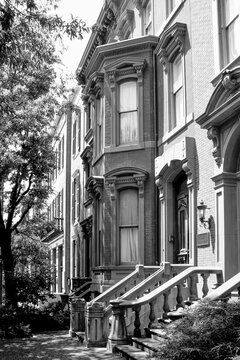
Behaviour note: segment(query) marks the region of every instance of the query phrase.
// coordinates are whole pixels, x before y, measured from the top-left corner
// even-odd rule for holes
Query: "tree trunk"
[[[11,246],[11,232],[7,232],[5,229],[5,231],[1,231],[0,235],[1,241],[1,253],[3,265],[4,278],[5,288],[5,305],[9,307],[16,308],[17,306],[17,301],[16,286],[14,274],[14,264]]]

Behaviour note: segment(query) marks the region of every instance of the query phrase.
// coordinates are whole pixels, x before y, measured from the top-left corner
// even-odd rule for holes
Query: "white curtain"
[[[121,263],[138,263],[138,201],[138,191],[135,189],[128,189],[120,191],[120,230],[119,234],[120,238],[120,245]]]
[[[136,143],[138,139],[138,127],[137,104],[137,94],[136,81],[128,81],[120,84],[120,88],[119,111],[119,120],[120,140],[120,144]]]

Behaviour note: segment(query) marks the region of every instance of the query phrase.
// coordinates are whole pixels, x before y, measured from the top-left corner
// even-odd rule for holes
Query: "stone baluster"
[[[203,297],[205,297],[208,293],[209,289],[208,286],[208,282],[207,280],[209,276],[209,274],[201,274],[201,276],[203,279],[203,285],[202,289]]]
[[[168,292],[167,292],[163,294],[164,298],[163,309],[163,318],[166,318],[167,316],[167,314],[170,310],[168,299],[170,292],[169,290]]]
[[[125,301],[117,299],[115,300],[110,301],[112,308],[113,315],[112,316],[112,321],[111,330],[108,339],[107,347],[110,351],[114,352],[114,347],[117,345],[127,344],[128,342],[126,326],[125,319],[125,309],[118,306]]]
[[[150,307],[149,319],[150,321],[148,327],[148,328],[152,328],[154,323],[155,323],[156,318],[155,309],[156,299],[154,300],[153,301],[149,303]]]
[[[183,309],[184,305],[182,293],[182,289],[183,285],[181,284],[177,284],[177,293],[176,302],[177,302],[176,306],[177,310],[179,307],[182,307]]]
[[[141,337],[141,332],[140,328],[141,324],[140,319],[139,313],[140,315],[141,306],[135,306],[133,309],[133,310],[135,313],[134,329],[133,334],[136,337]]]
[[[190,300],[192,301],[196,301],[198,298],[197,284],[198,280],[198,276],[195,274],[190,276]]]
[[[70,327],[69,334],[71,337],[75,337],[77,331],[82,332],[86,331],[85,330],[85,307],[86,303],[85,299],[79,298],[75,296],[71,297],[70,298]]]

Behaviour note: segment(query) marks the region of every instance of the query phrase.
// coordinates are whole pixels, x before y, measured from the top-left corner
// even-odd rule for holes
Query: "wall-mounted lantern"
[[[198,216],[200,223],[205,227],[203,228],[210,229],[211,227],[211,220],[210,216],[206,221],[205,218],[207,206],[206,203],[205,205],[202,199],[200,202],[200,205],[197,206],[198,212]]]

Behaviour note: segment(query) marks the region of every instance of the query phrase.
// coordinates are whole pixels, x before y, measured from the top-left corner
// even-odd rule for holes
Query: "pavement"
[[[88,348],[77,339],[79,338],[70,338],[68,331],[58,331],[54,332],[47,332],[35,334],[31,338],[15,339],[0,339],[0,360],[23,360],[32,359],[36,360],[40,359],[49,360],[108,360],[112,359],[116,360],[120,358],[107,351],[106,348]]]

